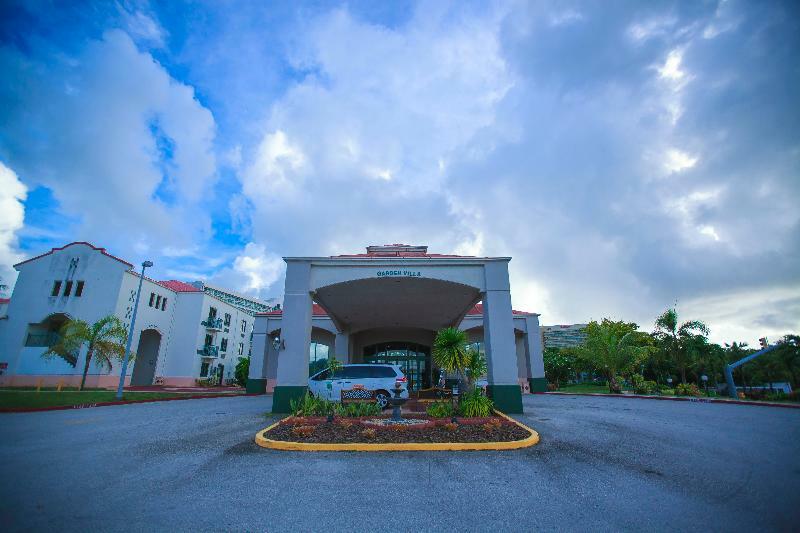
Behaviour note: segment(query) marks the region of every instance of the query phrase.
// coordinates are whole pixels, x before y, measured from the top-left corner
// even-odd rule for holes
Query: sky
[[[88,241],[136,264],[150,258],[156,279],[206,280],[264,299],[282,296],[285,265],[281,257],[359,253],[369,244],[427,244],[431,252],[510,257],[513,307],[540,313],[542,324],[580,323],[605,317],[634,321],[649,330],[660,312],[675,305],[681,318],[705,320],[715,342],[748,341],[800,331],[800,10],[797,3],[735,1],[347,2],[176,1],[62,2],[4,0],[0,8],[0,276],[11,289],[15,280],[14,263],[72,241]]]

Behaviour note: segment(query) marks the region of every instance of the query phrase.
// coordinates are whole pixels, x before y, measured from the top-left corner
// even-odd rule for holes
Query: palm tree
[[[478,350],[468,347],[468,339],[466,333],[458,328],[451,327],[438,330],[432,349],[432,358],[438,367],[448,372],[456,372],[459,377],[459,389],[462,395],[472,390],[475,379],[486,373],[487,367],[485,358]]]
[[[127,332],[119,318],[110,314],[91,325],[82,320],[69,320],[61,328],[59,333],[60,337],[59,341],[48,349],[43,356],[48,357],[58,356],[74,366],[77,360],[77,354],[84,344],[88,344],[86,358],[79,390],[83,389],[90,364],[93,359],[110,371],[112,367],[111,359],[123,360],[125,349],[124,344],[127,338]]]
[[[647,356],[651,349],[648,345],[649,340],[646,334],[639,332],[637,324],[603,319],[601,323],[594,321],[590,322],[585,329],[587,336],[585,343],[578,350],[579,357],[591,365],[608,380],[609,392],[617,394],[621,392],[621,385],[618,381],[619,374],[630,370],[640,364]]]
[[[662,348],[674,361],[681,375],[681,382],[686,384],[686,371],[690,364],[689,360],[692,353],[695,353],[697,345],[704,343],[709,332],[708,328],[703,322],[695,320],[687,321],[679,325],[677,311],[673,308],[667,310],[658,317],[655,322],[656,329],[653,335],[660,343]]]

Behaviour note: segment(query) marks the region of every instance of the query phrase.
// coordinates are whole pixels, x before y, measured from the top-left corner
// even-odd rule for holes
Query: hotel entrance
[[[412,391],[431,387],[431,375],[432,369],[431,364],[430,347],[418,344],[399,341],[375,344],[365,347],[363,353],[363,363],[379,363],[399,365],[409,381],[408,388]]]

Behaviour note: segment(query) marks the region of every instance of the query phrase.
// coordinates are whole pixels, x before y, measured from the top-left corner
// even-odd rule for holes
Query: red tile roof
[[[23,261],[14,265],[14,268],[24,264],[49,255],[58,250],[62,250],[74,245],[82,244],[88,246],[94,250],[99,251],[103,254],[124,264],[133,269],[133,264],[120,258],[106,252],[106,248],[96,247],[89,242],[81,241],[77,241],[65,245],[61,247],[56,247],[45,253]]]
[[[0,298],[0,304],[6,304],[10,303],[10,298]]]
[[[387,251],[389,252],[376,252],[357,254],[348,254],[333,256],[329,256],[332,258],[345,258],[390,257],[413,257],[436,258],[473,258],[477,256],[468,256],[448,254],[432,254],[420,252]]]
[[[175,292],[203,292],[203,290],[191,284],[176,280],[167,280],[165,281],[161,281],[155,282],[160,285]]]
[[[312,310],[312,316],[328,316],[326,311],[318,304],[314,303]],[[256,313],[256,316],[265,316],[278,317],[282,316],[283,311],[284,310],[280,309],[275,310],[263,313]]]
[[[476,304],[467,312],[466,316],[483,315],[483,304]],[[328,316],[325,310],[319,304],[313,303],[312,316]],[[265,316],[278,317],[282,316],[283,309],[263,313],[257,313],[256,316]],[[532,314],[524,311],[512,310],[512,314],[516,316],[528,316]]]

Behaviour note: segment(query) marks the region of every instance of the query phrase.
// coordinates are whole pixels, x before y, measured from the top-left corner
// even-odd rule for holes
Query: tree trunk
[[[617,381],[615,375],[611,374],[608,379],[608,384],[610,393],[615,394],[621,394],[621,386]]]
[[[85,383],[86,378],[93,353],[93,348],[88,348],[86,356],[86,360],[80,385],[79,390],[83,390]]]
[[[685,366],[682,366],[681,369],[681,381],[684,385],[686,382],[686,371]]]

